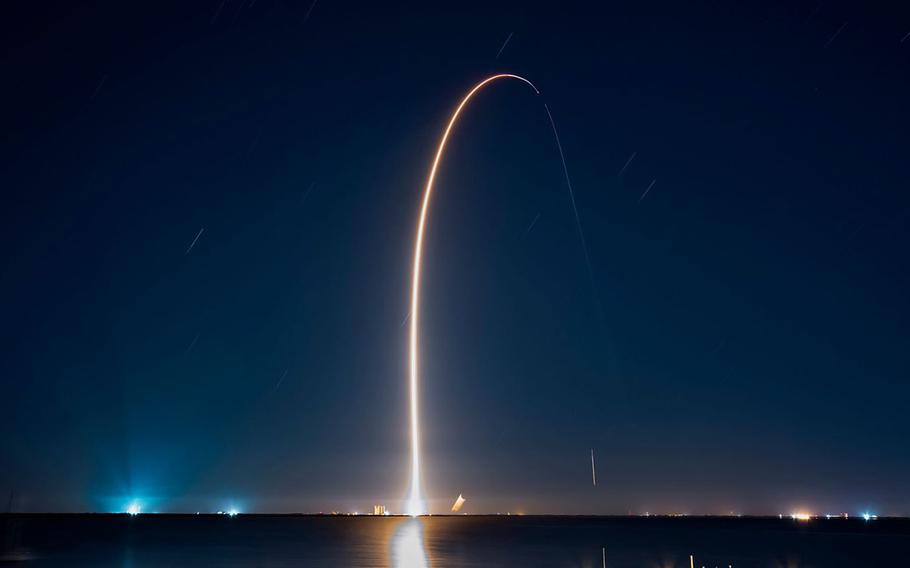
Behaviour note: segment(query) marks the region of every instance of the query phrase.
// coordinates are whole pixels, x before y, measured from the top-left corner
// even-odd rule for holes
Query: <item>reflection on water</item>
[[[336,568],[466,568],[488,567],[555,568],[563,567],[602,568],[604,555],[609,568],[690,568],[689,555],[694,554],[696,566],[794,568],[810,566],[829,568],[855,568],[871,566],[908,566],[906,550],[910,547],[910,520],[819,520],[808,524],[773,518],[730,518],[502,517],[440,516],[412,518],[371,516],[250,516],[88,515],[47,516],[37,515],[0,515],[0,567],[4,560],[30,561],[44,568],[151,567],[168,566],[218,568],[253,566]]]
[[[402,521],[396,528],[392,536],[390,549],[391,555],[391,568],[430,568],[424,546],[423,523],[421,518],[417,517]]]

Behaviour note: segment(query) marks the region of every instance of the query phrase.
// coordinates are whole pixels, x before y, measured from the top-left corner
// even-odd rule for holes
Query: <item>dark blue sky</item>
[[[3,81],[0,233],[0,489],[22,510],[119,510],[136,498],[149,510],[363,510],[378,501],[397,509],[407,487],[406,327],[410,249],[418,199],[440,129],[465,88],[493,71],[517,72],[536,81],[558,124],[592,261],[593,294],[557,153],[541,100],[520,84],[499,84],[477,98],[456,131],[440,176],[429,226],[425,267],[423,425],[426,488],[436,511],[464,492],[467,511],[773,513],[803,507],[819,512],[910,514],[907,402],[910,355],[907,152],[910,112],[910,12],[838,2],[623,2],[602,4],[316,2],[214,0],[140,5],[40,3],[3,17],[0,65]],[[590,487],[589,448],[598,451],[598,487]]]

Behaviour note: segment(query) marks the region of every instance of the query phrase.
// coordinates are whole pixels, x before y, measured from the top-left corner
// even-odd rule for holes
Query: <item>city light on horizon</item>
[[[124,501],[120,508],[102,509],[89,511],[100,513],[138,515],[180,515],[191,514],[235,516],[261,514],[332,515],[411,516],[434,515],[430,510],[417,515],[413,515],[406,507],[392,508],[382,504],[389,494],[383,493],[386,497],[381,499],[352,502],[335,507],[319,509],[303,507],[298,509],[283,507],[276,509],[267,508],[252,512],[245,511],[243,505],[250,498],[213,499],[209,503],[222,504],[222,507],[209,507],[203,502],[197,502],[187,507],[174,501],[164,500],[161,496],[137,498]],[[861,519],[868,522],[883,518],[902,518],[900,514],[890,513],[883,515],[873,509],[857,509],[853,513],[845,512],[847,508],[815,503],[809,500],[800,500],[801,506],[784,509],[779,513],[770,514],[766,511],[745,509],[717,511],[708,506],[683,509],[650,507],[623,511],[606,509],[593,515],[617,516],[666,517],[741,517],[754,518],[772,516],[803,522],[818,520],[838,520]],[[470,515],[493,515],[504,514],[508,510],[515,514],[516,508],[500,508],[487,496],[481,495],[475,499]],[[445,515],[455,512],[462,514],[460,509],[467,499],[459,493],[453,501],[449,502],[435,514]],[[526,515],[552,515],[545,505],[526,502],[519,507]],[[569,515],[592,515],[584,511],[559,513]],[[433,506],[442,507],[443,500],[436,499]],[[396,503],[402,502],[392,499]]]

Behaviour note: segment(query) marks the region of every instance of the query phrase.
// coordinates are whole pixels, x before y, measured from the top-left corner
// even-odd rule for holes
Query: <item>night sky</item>
[[[148,511],[363,511],[379,502],[399,511],[408,484],[407,317],[412,240],[421,192],[440,130],[465,89],[492,72],[518,72],[538,84],[541,98],[518,82],[501,82],[478,96],[458,127],[442,167],[429,222],[424,277],[422,410],[425,486],[433,511],[443,511],[463,492],[466,512],[610,513],[679,512],[909,514],[910,278],[910,168],[910,11],[825,1],[516,3],[212,0],[204,2],[23,2],[5,7],[1,24],[2,150],[0,157],[0,497],[27,511],[120,511],[135,499]],[[592,262],[587,268],[544,101],[557,122]],[[590,448],[597,453],[598,485],[591,487]]]

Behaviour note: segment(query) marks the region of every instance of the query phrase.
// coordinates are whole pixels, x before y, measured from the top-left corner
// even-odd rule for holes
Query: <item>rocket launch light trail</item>
[[[477,84],[468,92],[455,109],[441,137],[428,177],[422,200],[415,242],[412,278],[409,349],[409,371],[411,446],[411,486],[406,512],[413,517],[426,513],[426,505],[422,495],[420,472],[420,456],[418,404],[419,360],[418,351],[420,281],[423,240],[427,215],[437,170],[445,149],[449,136],[463,109],[475,94],[487,85],[500,79],[515,79],[527,84],[539,95],[539,91],[529,80],[514,74],[498,74],[487,78]]]
[[[420,283],[423,242],[428,211],[438,168],[451,133],[463,110],[474,95],[486,86],[500,79],[512,79],[520,81],[531,87],[538,96],[540,92],[532,82],[520,76],[512,74],[497,74],[480,81],[465,95],[453,112],[443,133],[430,169],[423,195],[415,238],[412,278],[410,316],[409,361],[410,424],[411,434],[411,483],[406,513],[412,517],[427,513],[426,504],[422,494],[422,486],[420,472],[419,417],[418,408],[419,358],[419,327]],[[593,274],[587,249],[561,145],[553,118],[548,107],[544,105],[556,139],[570,196],[573,211],[593,288]]]

